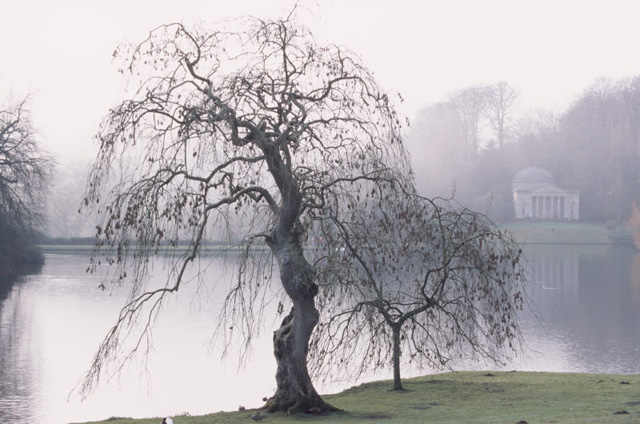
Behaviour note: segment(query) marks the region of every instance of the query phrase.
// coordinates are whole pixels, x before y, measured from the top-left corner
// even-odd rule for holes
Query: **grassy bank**
[[[265,415],[263,423],[290,423],[304,421],[323,423],[466,423],[564,423],[640,423],[640,375],[625,376],[611,375],[512,372],[455,372],[406,380],[404,392],[390,392],[391,382],[387,381],[369,383],[324,398],[346,412],[323,416],[294,415],[288,416],[283,414]],[[251,423],[250,416],[259,411],[224,412],[200,417],[182,416],[172,418],[176,424]],[[160,424],[162,418],[136,420],[128,419],[110,419],[108,424]]]
[[[609,244],[615,241],[609,236],[613,233],[606,229],[604,225],[583,223],[553,222],[513,222],[502,225],[512,233],[518,242],[525,243],[563,243],[586,244]],[[40,243],[40,247],[45,253],[90,254],[95,246],[95,239],[91,238],[84,239],[47,239]],[[205,253],[219,253],[225,251],[235,252],[241,249],[240,244],[232,245],[214,242],[203,246],[201,250]],[[183,252],[187,246],[180,246],[176,248],[161,246],[160,251]]]
[[[609,231],[602,225],[583,223],[541,222],[518,222],[504,225],[504,227],[510,231],[518,242],[525,243],[559,243],[582,244],[608,244],[613,242],[609,235]]]

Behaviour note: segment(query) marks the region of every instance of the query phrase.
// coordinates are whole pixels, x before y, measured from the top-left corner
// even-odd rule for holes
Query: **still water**
[[[98,288],[102,277],[85,274],[88,257],[73,255],[49,255],[40,274],[24,277],[8,290],[0,293],[0,423],[63,423],[104,419],[114,416],[160,416],[184,413],[197,414],[261,405],[263,397],[273,394],[275,366],[271,353],[270,330],[277,327],[277,318],[266,319],[264,335],[254,342],[253,354],[245,365],[240,367],[233,352],[222,360],[220,348],[211,341],[221,300],[221,288],[206,288],[195,284],[188,286],[166,304],[153,332],[153,348],[145,363],[133,363],[116,377],[103,381],[99,389],[84,401],[73,390],[86,369],[99,342],[113,323],[127,295],[126,288],[103,292]],[[529,311],[522,313],[522,326],[528,351],[505,368],[523,370],[616,373],[640,373],[640,254],[633,248],[605,246],[539,246],[526,246],[525,252],[531,269],[530,296],[539,318]],[[209,281],[224,281],[232,278],[232,269],[215,261],[206,271]],[[342,381],[318,388],[322,392],[333,392],[353,385],[355,381]],[[455,365],[455,369],[501,368],[494,365],[467,363]],[[389,371],[384,371],[371,378],[390,378]],[[404,369],[405,376],[420,371]]]

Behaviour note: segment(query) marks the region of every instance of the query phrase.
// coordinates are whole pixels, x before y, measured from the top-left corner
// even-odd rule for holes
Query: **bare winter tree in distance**
[[[503,148],[509,131],[511,122],[513,118],[512,113],[518,94],[517,90],[506,82],[502,81],[487,87],[487,99],[484,112],[490,127],[494,133],[497,139],[497,144],[498,148]]]
[[[463,156],[466,166],[476,166],[481,143],[481,129],[482,119],[486,109],[487,95],[488,91],[487,86],[480,85],[466,88],[453,93],[449,101],[453,106],[459,119],[458,123],[462,131],[462,138]]]
[[[493,223],[485,216],[461,207],[450,200],[425,198],[411,194],[397,193],[393,202],[379,203],[367,197],[349,216],[336,217],[324,235],[328,245],[333,246],[323,258],[327,263],[325,268],[337,271],[322,274],[318,284],[337,288],[330,291],[323,291],[320,302],[323,317],[314,336],[312,353],[316,371],[325,374],[328,368],[360,373],[393,365],[394,390],[402,390],[400,367],[401,352],[409,357],[409,362],[438,368],[445,367],[453,358],[475,355],[489,360],[500,361],[517,352],[522,344],[517,315],[524,305],[525,274],[521,261],[521,249],[508,233]]]
[[[345,206],[372,182],[380,182],[371,195],[383,202],[387,192],[409,182],[409,162],[400,137],[400,123],[389,100],[355,54],[337,45],[318,45],[309,32],[288,20],[266,21],[250,18],[209,30],[174,24],[159,26],[139,45],[119,48],[114,55],[125,58],[122,72],[128,76],[132,88],[127,99],[108,113],[98,135],[100,149],[91,174],[85,205],[99,207],[103,219],[97,230],[97,252],[90,268],[95,271],[99,263],[112,265],[112,280],[131,282],[131,298],[100,345],[83,386],[87,390],[96,385],[106,364],[115,358],[134,322],[142,322],[142,330],[135,335],[133,352],[148,349],[148,330],[166,297],[186,283],[185,273],[199,261],[207,260],[201,254],[202,245],[214,233],[241,240],[244,249],[238,265],[238,279],[226,297],[218,328],[224,342],[238,336],[248,342],[256,336],[268,286],[281,290],[290,307],[288,314],[281,303],[282,326],[274,332],[277,391],[267,402],[268,411],[304,412],[334,409],[317,394],[307,368],[309,341],[320,316],[314,302],[320,290],[315,279],[320,270],[308,261],[309,246],[318,240],[310,236],[318,222],[350,213]],[[146,288],[150,257],[169,250],[170,270],[165,287]],[[279,278],[270,279],[273,262]],[[163,247],[183,244],[184,251]]]
[[[5,275],[16,273],[20,267],[44,261],[42,254],[35,250],[30,239],[34,229],[41,228],[45,186],[53,161],[38,144],[36,134],[29,116],[26,99],[0,108],[0,272]]]

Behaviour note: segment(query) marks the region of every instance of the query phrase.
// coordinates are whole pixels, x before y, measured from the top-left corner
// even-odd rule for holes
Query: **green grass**
[[[609,244],[614,241],[609,237],[609,231],[603,225],[583,223],[555,222],[514,222],[503,225],[506,229],[510,231],[518,242],[525,243],[563,243],[586,244]],[[45,244],[40,246],[45,253],[82,254],[91,254],[94,244],[86,242],[71,244],[61,243],[55,244]],[[201,247],[202,253],[237,252],[240,248],[236,246],[212,244]],[[163,246],[162,251],[174,251],[178,253],[184,251],[185,247],[181,246],[176,249]]]
[[[323,416],[273,414],[264,416],[264,423],[291,423],[295,422],[336,423],[474,423],[512,424],[525,421],[529,424],[548,423],[640,423],[640,376],[515,372],[454,372],[404,380],[405,391],[397,392],[390,391],[391,381],[367,383],[338,394],[325,396],[326,401],[346,411],[339,413]],[[198,417],[184,416],[172,417],[175,424],[245,423],[254,422],[248,418],[259,411],[224,412]],[[113,419],[105,422],[112,424],[160,424],[162,418],[136,420],[130,419]]]
[[[518,222],[504,225],[504,227],[510,231],[518,242],[525,243],[563,243],[586,244],[608,244],[612,242],[608,231],[601,225],[582,223],[542,222]]]

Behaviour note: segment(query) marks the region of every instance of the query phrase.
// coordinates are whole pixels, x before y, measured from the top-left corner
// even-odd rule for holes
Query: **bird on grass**
[[[162,424],[174,424],[173,419],[169,417],[165,417],[162,422]]]

